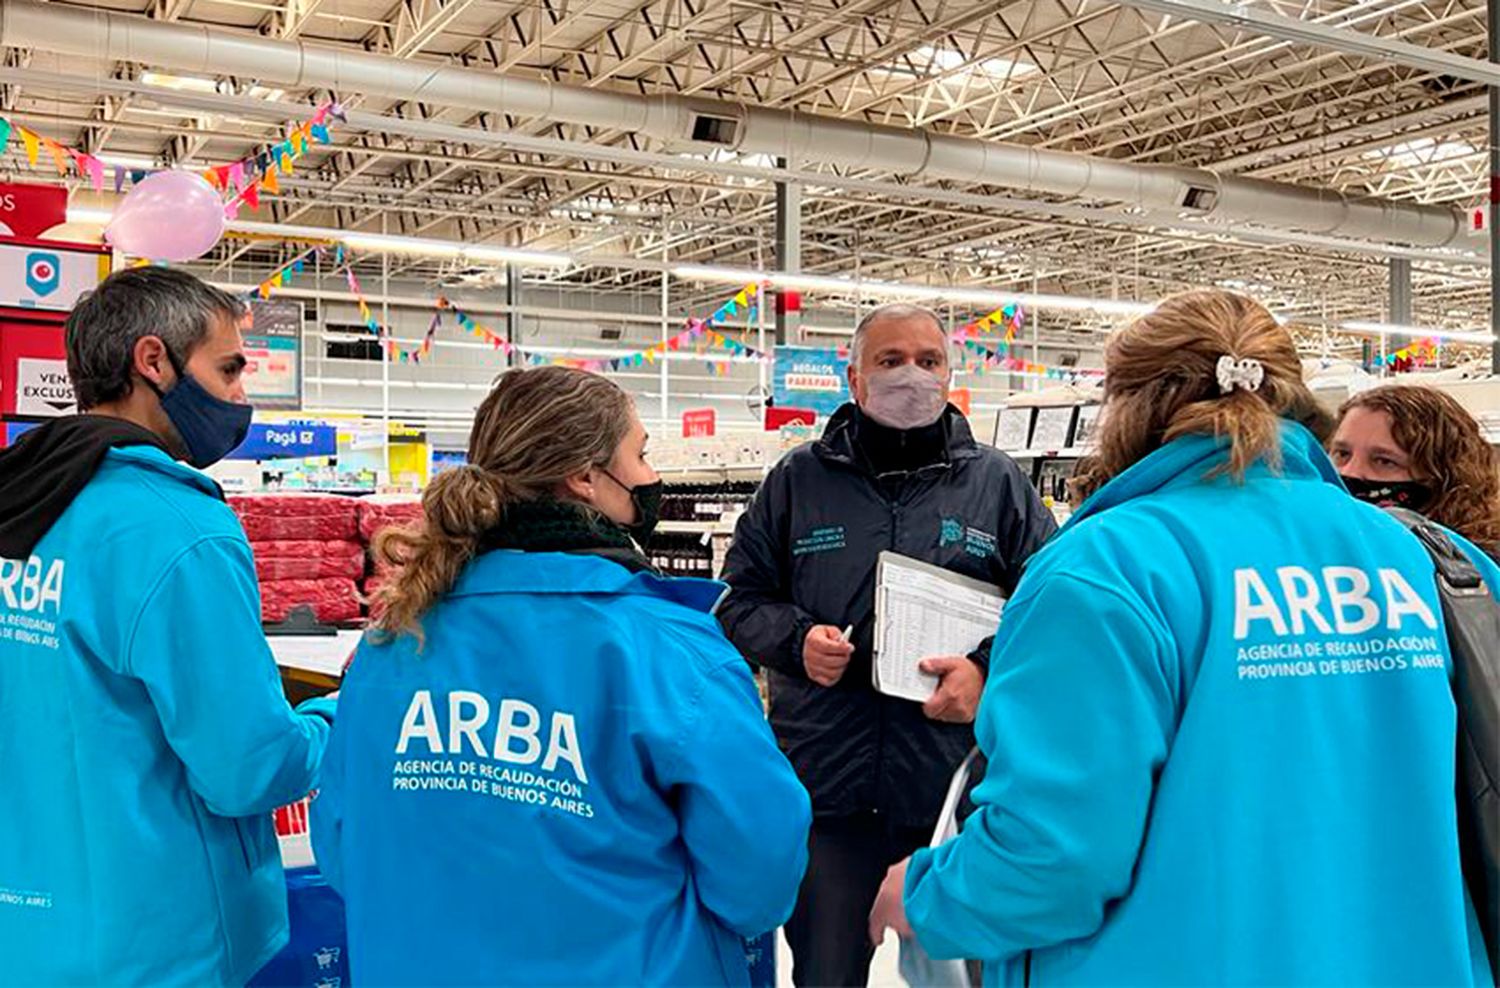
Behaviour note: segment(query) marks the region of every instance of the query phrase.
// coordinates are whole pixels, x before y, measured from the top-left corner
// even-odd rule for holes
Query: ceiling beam
[[[1500,86],[1500,65],[1442,50],[1278,14],[1241,2],[1227,3],[1222,0],[1122,0],[1128,6],[1202,22],[1224,24],[1252,30],[1269,37],[1374,59],[1383,62],[1452,76],[1492,86]]]

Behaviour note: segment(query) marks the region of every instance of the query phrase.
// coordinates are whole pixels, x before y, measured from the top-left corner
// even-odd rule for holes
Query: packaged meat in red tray
[[[358,533],[358,503],[356,499],[333,495],[295,493],[291,494],[259,494],[232,496],[227,501],[239,517],[248,537],[252,542],[299,540],[332,541],[355,540]]]
[[[359,542],[343,540],[336,541],[282,540],[278,541],[255,541],[251,543],[258,579],[263,582],[276,580],[319,579],[334,577],[344,577],[358,580],[365,575],[365,546]]]
[[[293,609],[301,605],[310,606],[319,621],[328,624],[358,621],[361,617],[361,601],[355,581],[350,578],[328,578],[314,580],[300,579],[263,581],[260,585],[262,601],[262,620],[266,623],[282,623]]]
[[[374,495],[359,500],[358,524],[360,535],[367,542],[373,542],[374,537],[381,529],[394,525],[410,525],[422,520],[423,514],[420,497],[413,495]]]

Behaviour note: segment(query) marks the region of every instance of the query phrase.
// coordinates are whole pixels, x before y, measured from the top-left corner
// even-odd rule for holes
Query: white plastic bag
[[[966,963],[961,960],[935,960],[926,953],[916,939],[901,939],[898,965],[900,976],[912,988],[973,988]],[[957,812],[972,771],[973,763],[978,754],[977,747],[969,753],[956,771],[946,795],[931,842],[932,848],[941,844],[958,834]]]

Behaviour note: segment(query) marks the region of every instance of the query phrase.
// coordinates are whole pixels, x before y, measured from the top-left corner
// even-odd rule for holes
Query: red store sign
[[[38,238],[46,231],[66,221],[67,191],[64,187],[13,183],[0,183],[0,237]]]
[[[690,438],[711,437],[715,435],[716,427],[716,412],[713,408],[685,410],[682,414],[682,434],[684,438]]]

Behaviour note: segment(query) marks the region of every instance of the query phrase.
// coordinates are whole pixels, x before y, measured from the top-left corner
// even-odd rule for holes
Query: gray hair
[[[175,359],[184,364],[221,318],[237,322],[247,310],[243,301],[179,269],[150,266],[120,271],[108,277],[76,304],[65,324],[67,364],[80,411],[127,397],[133,389],[134,350],[139,339],[153,336],[161,339]]]
[[[850,363],[858,365],[865,343],[868,331],[876,322],[887,320],[928,319],[946,338],[946,331],[943,321],[936,312],[924,306],[908,303],[888,303],[874,308],[861,319],[856,328],[850,348]]]

